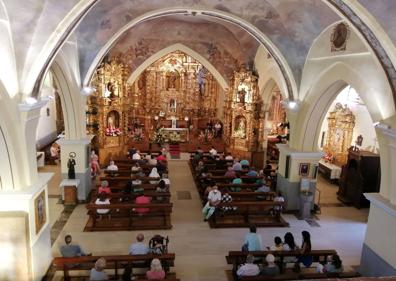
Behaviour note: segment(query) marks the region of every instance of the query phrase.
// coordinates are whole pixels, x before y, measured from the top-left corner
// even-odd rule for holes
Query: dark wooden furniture
[[[356,151],[350,150],[348,156],[347,164],[342,167],[341,177],[339,183],[338,199],[347,204],[351,204],[358,208],[367,207],[369,206],[369,201],[364,197],[363,193],[375,192],[379,192],[380,178],[380,158],[378,154],[366,151]]]
[[[64,280],[68,281],[73,279],[68,272],[72,271],[85,270],[89,270],[94,267],[95,262],[100,258],[103,257],[106,259],[106,269],[114,269],[114,280],[118,280],[120,274],[119,273],[120,269],[124,268],[127,263],[131,262],[134,268],[150,268],[150,263],[152,259],[156,258],[160,259],[168,276],[172,279],[165,279],[168,280],[177,280],[169,272],[169,268],[174,266],[175,254],[173,253],[167,253],[160,255],[151,254],[143,255],[123,255],[101,256],[87,256],[67,258],[62,257],[58,257],[54,258],[52,262],[52,266],[54,269],[59,271],[62,270],[64,275]],[[144,277],[141,279],[144,280]]]
[[[104,231],[127,230],[131,230],[142,229],[146,230],[153,229],[168,229],[172,228],[171,222],[172,204],[168,203],[135,204],[127,203],[123,203],[104,205],[98,205],[92,203],[85,205],[88,210],[89,219],[83,231]],[[97,213],[97,209],[109,209],[111,213],[101,215]],[[139,213],[135,210],[140,208],[148,208],[148,213]]]

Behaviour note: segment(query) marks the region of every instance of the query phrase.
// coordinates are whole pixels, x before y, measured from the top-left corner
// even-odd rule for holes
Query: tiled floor
[[[207,223],[203,222],[201,215],[201,206],[187,162],[182,160],[169,161],[172,199],[174,206],[172,217],[173,229],[161,231],[143,231],[147,239],[155,234],[169,235],[170,240],[169,251],[176,253],[175,269],[178,277],[185,281],[218,281],[227,280],[225,270],[230,269],[225,260],[225,256],[229,250],[239,250],[247,229],[210,229]],[[257,231],[261,234],[264,245],[272,245],[273,237],[277,235],[282,236],[288,231],[292,232],[300,244],[302,230],[311,231],[313,248],[320,249],[334,248],[339,252],[346,266],[358,265],[365,233],[368,210],[360,210],[350,207],[324,207],[318,218],[319,227],[311,227],[306,221],[298,220],[293,214],[287,214],[283,216],[290,224],[290,228],[261,228]],[[63,244],[64,235],[71,234],[74,241],[82,245],[86,252],[91,252],[95,255],[118,254],[127,254],[129,244],[135,241],[136,231],[101,232],[82,232],[87,220],[85,205],[77,205],[53,246],[52,250],[54,257],[59,255],[59,246]],[[322,190],[321,202],[337,203],[334,191],[338,187],[331,186],[319,179],[318,187]],[[180,192],[189,192],[192,200],[186,200],[180,196]],[[50,202],[50,212],[56,216],[58,207]],[[56,188],[51,186],[50,191],[55,193]],[[53,280],[60,280],[59,275]]]

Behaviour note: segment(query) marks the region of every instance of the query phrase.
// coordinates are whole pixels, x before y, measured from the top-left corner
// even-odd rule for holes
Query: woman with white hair
[[[103,258],[99,258],[95,263],[94,268],[91,269],[90,276],[90,281],[100,281],[109,280],[108,276],[107,275],[103,270],[106,266],[106,260],[102,257]]]
[[[159,259],[156,258],[151,261],[151,268],[150,270],[146,272],[147,279],[150,280],[158,280],[165,279],[165,272],[162,267],[161,262]]]
[[[160,174],[158,172],[156,167],[152,168],[152,169],[149,175],[150,178],[158,178],[158,180],[152,180],[151,179],[150,184],[158,184],[160,176]]]

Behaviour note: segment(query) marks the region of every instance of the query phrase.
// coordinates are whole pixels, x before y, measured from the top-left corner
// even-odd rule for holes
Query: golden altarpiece
[[[142,150],[148,150],[155,141],[156,131],[161,130],[164,141],[185,142],[189,141],[190,128],[198,128],[209,120],[216,118],[219,87],[218,83],[210,73],[196,60],[182,52],[176,51],[165,56],[151,65],[132,83],[127,83],[130,76],[130,67],[124,64],[120,57],[113,57],[107,62],[103,62],[98,68],[91,82],[92,86],[98,90],[89,98],[87,113],[87,128],[89,133],[97,136],[97,145],[100,150],[100,159],[101,163],[107,162],[111,157],[122,157],[126,152],[129,146],[133,145]]]
[[[263,162],[263,158],[264,128],[264,112],[262,108],[262,101],[258,91],[257,78],[249,71],[243,70],[239,72],[235,72],[231,83],[232,87],[228,93],[224,108],[224,135],[228,150],[238,157],[250,159],[253,162]],[[260,159],[254,160],[259,155]]]
[[[327,159],[331,159],[330,161],[334,162],[337,164],[342,165],[346,164],[348,156],[348,150],[350,147],[352,142],[353,130],[355,126],[355,117],[351,110],[345,105],[343,107],[341,103],[337,103],[333,111],[329,112],[327,119],[328,123],[328,128],[326,142],[324,149]]]

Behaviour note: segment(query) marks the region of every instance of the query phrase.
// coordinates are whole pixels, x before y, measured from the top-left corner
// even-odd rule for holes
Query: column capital
[[[34,103],[22,103],[18,104],[19,110],[23,115],[26,120],[27,121],[41,117],[40,116],[40,112],[41,108],[45,106],[48,102],[49,100],[48,98],[44,98]]]
[[[396,217],[396,205],[386,198],[379,193],[364,193],[364,195],[370,202],[370,203],[383,210],[394,217]]]

